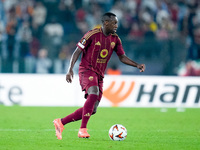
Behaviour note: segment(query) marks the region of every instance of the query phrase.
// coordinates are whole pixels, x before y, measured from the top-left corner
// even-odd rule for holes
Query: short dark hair
[[[102,17],[101,21],[102,21],[103,24],[104,22],[105,21],[109,21],[113,15],[113,17],[115,17],[117,16],[113,13],[109,12],[105,13]]]

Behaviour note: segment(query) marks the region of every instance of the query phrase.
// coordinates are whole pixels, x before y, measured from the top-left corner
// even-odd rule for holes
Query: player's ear
[[[106,20],[104,22],[104,26],[107,26],[109,22],[110,21]]]

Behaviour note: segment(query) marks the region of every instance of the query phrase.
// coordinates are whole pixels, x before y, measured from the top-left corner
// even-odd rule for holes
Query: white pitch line
[[[15,132],[16,131],[17,132],[21,131],[24,132],[31,132],[44,131],[55,131],[55,129],[40,129],[42,130],[35,129],[37,130],[31,129],[0,129],[0,133],[1,131],[4,132],[8,132],[6,131],[10,132],[8,131]]]
[[[55,132],[55,129],[0,129],[0,132]],[[161,130],[157,129],[159,130],[154,130],[151,132],[157,132],[161,133],[168,132],[184,132],[181,130]],[[67,129],[67,131],[72,132],[78,132],[79,129]],[[90,131],[106,132],[108,132],[108,130],[98,130],[90,129]],[[137,130],[137,131],[132,130],[128,130],[128,131],[137,132],[143,132],[143,130],[139,130],[141,131]],[[193,130],[186,130],[188,131],[184,131],[186,132],[190,132]],[[196,131],[200,133],[200,130]]]
[[[55,129],[0,129],[0,132],[51,132],[55,131]],[[67,131],[73,132],[74,131],[79,131],[79,129],[67,129]],[[100,131],[108,131],[106,130],[97,130]],[[96,131],[91,129],[90,129],[90,131]]]

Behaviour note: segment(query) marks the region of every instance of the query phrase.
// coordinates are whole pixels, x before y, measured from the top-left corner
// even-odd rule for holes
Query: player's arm
[[[67,74],[66,75],[66,80],[69,84],[70,83],[72,82],[73,74],[74,76],[73,69],[73,68],[80,55],[82,52],[82,51],[78,46],[73,53],[71,58],[70,63]]]
[[[124,54],[119,56],[118,56],[121,62],[128,65],[135,67],[136,67],[141,70],[140,71],[140,72],[144,72],[145,68],[145,64],[139,64],[129,58]]]

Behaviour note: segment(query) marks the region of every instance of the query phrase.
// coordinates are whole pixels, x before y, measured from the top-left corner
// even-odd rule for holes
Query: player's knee
[[[90,95],[91,94],[99,95],[99,87],[97,86],[91,86],[88,90],[88,94]]]

